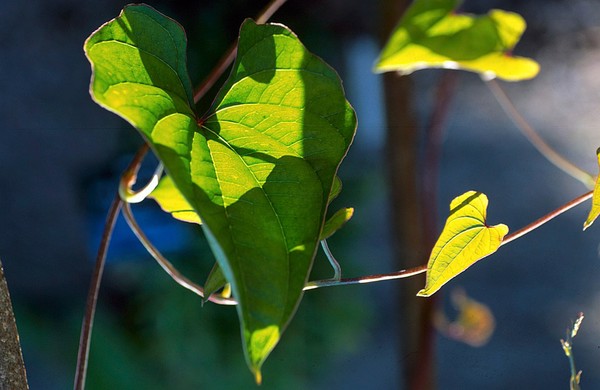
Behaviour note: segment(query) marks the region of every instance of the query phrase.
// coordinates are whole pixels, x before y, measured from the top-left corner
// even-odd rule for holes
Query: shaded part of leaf
[[[223,287],[228,283],[219,266],[218,263],[215,263],[212,268],[204,284],[204,292],[205,294],[204,299],[205,303],[211,295],[216,292]]]
[[[148,197],[154,199],[164,211],[171,214],[176,219],[190,223],[201,224],[201,220],[197,213],[175,185],[169,176],[163,176],[158,185]]]
[[[217,96],[211,110],[202,121],[208,136],[215,144],[213,159],[219,177],[229,177],[232,183],[223,183],[225,188],[249,180],[266,192],[264,209],[259,215],[256,207],[247,209],[247,225],[255,233],[257,222],[275,224],[260,230],[270,233],[264,238],[250,236],[252,244],[260,246],[255,254],[241,253],[231,257],[228,264],[219,263],[226,279],[232,282],[233,293],[240,303],[238,310],[243,323],[246,357],[251,368],[257,375],[262,364],[296,310],[311,267],[337,169],[353,138],[356,125],[355,113],[345,99],[340,80],[335,71],[307,50],[290,30],[280,25],[257,25],[248,19],[241,27],[237,58],[229,78]],[[217,161],[227,149],[235,151],[238,159]],[[261,316],[246,309],[249,304],[262,306]],[[229,199],[223,199],[231,219]],[[263,201],[257,198],[250,201],[255,205]],[[253,173],[244,179],[243,171]],[[257,284],[265,285],[261,290]]]
[[[594,222],[600,214],[600,173],[596,179],[596,183],[594,189],[592,199],[592,205],[590,211],[586,220],[583,226],[583,230],[585,230],[594,223]],[[599,168],[600,172],[600,148],[598,148],[596,152]]]
[[[390,36],[375,66],[376,72],[398,71],[406,75],[420,69],[433,68],[461,69],[478,73],[488,79],[497,77],[509,81],[515,81],[535,77],[539,71],[539,65],[531,59],[513,56],[512,51],[526,28],[525,20],[519,14],[498,10],[491,10],[487,15],[475,16],[454,12],[459,3],[455,0],[417,0],[409,8]]]
[[[320,240],[324,240],[330,237],[337,231],[344,226],[346,222],[352,218],[354,212],[354,208],[343,208],[334,213],[325,223],[321,235]]]
[[[328,199],[328,204],[329,204],[335,199],[338,197],[342,190],[342,182],[340,178],[336,175],[334,178],[333,184]]]
[[[186,53],[187,42],[183,28],[176,22],[146,5],[127,5],[118,17],[105,24],[88,38],[85,43],[85,51],[95,68],[93,84],[95,99],[121,83],[128,83],[133,80],[138,84],[155,87],[182,101],[182,107],[193,106],[192,87],[187,70]],[[118,68],[120,72],[106,74],[107,78],[97,76],[104,73],[100,68],[106,67],[112,69]],[[95,61],[107,54],[117,64],[110,64],[105,61]],[[122,96],[123,103],[132,100]]]
[[[485,194],[473,191],[469,191],[451,201],[449,216],[442,232],[432,251],[428,264],[425,288],[418,292],[417,296],[430,296],[450,280],[465,270],[479,260],[495,252],[499,247],[504,237],[508,232],[508,227],[503,224],[492,226],[487,226],[486,219],[488,200]]]

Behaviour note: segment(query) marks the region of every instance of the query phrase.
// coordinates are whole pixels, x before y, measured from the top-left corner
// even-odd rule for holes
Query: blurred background
[[[90,68],[82,49],[84,40],[101,24],[117,16],[125,3],[120,1],[32,0],[1,0],[0,11],[0,255],[11,292],[31,388],[52,390],[72,387],[80,328],[93,262],[108,207],[123,170],[142,141],[124,121],[94,104],[88,94]],[[509,245],[450,282],[437,298],[438,309],[453,317],[449,291],[461,287],[472,298],[487,306],[495,318],[495,330],[486,345],[476,348],[435,333],[431,338],[434,355],[431,376],[438,389],[568,388],[569,368],[559,341],[581,310],[587,315],[573,346],[578,369],[583,369],[582,388],[600,388],[600,225],[581,232],[589,202]],[[414,147],[418,155],[443,71],[421,71],[402,79],[404,100],[394,107],[384,92],[384,78],[371,73],[389,15],[389,1],[291,0],[271,20],[287,24],[308,47],[338,70],[360,121],[356,140],[340,172],[345,189],[331,208],[355,206],[355,218],[328,241],[347,276],[389,272],[402,268],[402,255],[410,251],[395,218],[397,211],[390,133],[415,132]],[[88,381],[88,389],[222,389],[253,388],[253,381],[243,359],[235,309],[208,304],[203,307],[198,297],[175,284],[151,258],[120,219],[110,248],[93,336]],[[407,316],[405,302],[423,301],[414,297],[418,289],[400,292],[405,280],[362,286],[335,287],[308,292],[281,342],[264,365],[262,389],[405,388],[407,361],[420,351],[407,348],[407,329],[420,319]],[[559,171],[538,154],[511,123],[478,76],[460,72],[443,133],[439,190],[429,213],[437,217],[434,229],[441,230],[451,199],[471,188],[486,193],[490,200],[488,223],[507,223],[513,232],[587,190],[578,182]],[[515,53],[535,58],[541,65],[540,76],[530,81],[503,85],[524,115],[550,144],[584,169],[597,173],[596,149],[600,144],[600,3],[593,1],[464,1],[463,10],[482,14],[494,7],[519,12],[529,26]],[[188,36],[189,69],[194,85],[198,84],[234,40],[243,18],[255,16],[266,2],[236,0],[156,1],[149,4],[183,24]],[[174,221],[149,200],[133,208],[143,229],[176,266],[193,280],[203,280],[214,261],[199,228]],[[325,258],[319,253],[311,278],[328,278],[331,271]],[[389,119],[395,109],[407,116],[407,125]],[[149,176],[155,165],[149,158],[141,175]],[[427,261],[427,254],[419,253],[419,265]]]

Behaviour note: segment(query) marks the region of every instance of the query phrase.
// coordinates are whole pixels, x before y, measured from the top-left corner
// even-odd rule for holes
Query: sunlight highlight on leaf
[[[487,79],[500,78],[509,81],[516,81],[535,77],[539,71],[539,65],[535,61],[528,58],[513,56],[512,52],[526,27],[524,19],[519,14],[498,10],[491,10],[487,15],[477,16],[459,13],[455,11],[460,2],[456,0],[416,0],[408,9],[392,33],[375,66],[375,71],[380,72],[397,71],[403,74],[408,74],[420,69],[433,68],[460,69],[478,73]]]
[[[351,219],[354,213],[354,208],[344,208],[339,210],[331,217],[326,221],[322,231],[320,239],[323,240],[328,238],[332,236],[335,232],[343,227],[347,221]]]
[[[590,227],[600,214],[600,174],[596,179],[596,183],[594,188],[592,200],[592,206],[587,218],[583,226],[583,231]],[[600,172],[600,148],[598,148],[596,152],[599,168]]]
[[[154,199],[164,211],[171,214],[176,219],[190,223],[201,224],[200,218],[193,208],[173,183],[169,176],[164,176],[160,181],[158,185],[148,197]]]
[[[432,295],[450,280],[479,260],[495,252],[498,248],[509,229],[504,223],[491,227],[486,225],[486,215],[488,200],[485,194],[473,191],[469,191],[454,199],[450,206],[450,213],[442,232],[432,251],[428,264],[425,288],[419,291],[417,295],[426,297]]]

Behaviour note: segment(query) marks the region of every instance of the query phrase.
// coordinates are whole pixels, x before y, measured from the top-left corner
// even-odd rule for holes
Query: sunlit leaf
[[[194,209],[177,188],[169,176],[164,176],[159,182],[158,186],[154,190],[148,197],[154,199],[164,211],[170,213],[175,218],[182,221],[192,223],[201,224],[200,218]]]
[[[158,186],[154,190],[148,197],[154,199],[165,212],[169,213],[176,219],[185,222],[200,224],[201,222],[200,218],[189,203],[177,188],[168,176],[163,176],[159,182]],[[342,187],[341,180],[336,175],[329,198],[329,203],[335,199],[341,191]],[[344,223],[352,217],[353,209],[348,208],[344,211],[348,216]],[[329,219],[325,224],[323,236],[329,228]],[[328,238],[333,233],[327,233]],[[342,209],[337,212],[342,214]],[[341,216],[333,216],[337,219]],[[339,230],[340,226],[334,230]]]
[[[202,117],[195,112],[191,86],[186,69],[186,37],[180,25],[147,6],[128,6],[119,17],[103,26],[86,41],[85,50],[93,68],[92,96],[99,104],[123,117],[139,130],[162,162],[175,185],[200,217],[203,230],[226,280],[231,283],[242,330],[244,350],[248,364],[258,382],[261,377],[260,368],[294,314],[314,258],[336,172],[353,138],[356,125],[355,113],[346,100],[338,75],[326,64],[308,51],[291,31],[282,25],[257,25],[249,19],[241,27],[236,60],[231,73],[208,112]]]
[[[591,226],[600,214],[600,174],[596,179],[596,183],[594,188],[592,200],[592,206],[587,218],[584,224],[583,228],[584,230]],[[600,147],[596,150],[599,167],[600,169]]]
[[[334,234],[338,230],[348,221],[352,218],[354,212],[354,208],[344,208],[339,210],[331,217],[326,221],[322,231],[320,239],[323,240],[328,238]]]
[[[460,0],[416,0],[408,9],[392,33],[375,66],[377,72],[397,71],[406,75],[420,69],[431,68],[461,69],[478,73],[488,79],[497,77],[509,81],[515,81],[535,77],[539,71],[539,65],[531,59],[512,55],[513,48],[518,42],[526,27],[524,19],[518,14],[499,10],[492,10],[487,15],[475,16],[455,12]]]
[[[486,226],[486,215],[488,200],[485,194],[473,191],[469,191],[453,200],[450,206],[450,214],[446,221],[444,228],[433,249],[428,263],[425,288],[418,292],[418,296],[430,296],[438,290],[446,283],[479,260],[495,252],[508,232],[508,227],[503,224],[492,226]]]

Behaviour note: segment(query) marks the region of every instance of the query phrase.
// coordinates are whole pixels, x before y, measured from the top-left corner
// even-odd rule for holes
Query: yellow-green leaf
[[[596,182],[593,194],[592,203],[592,207],[583,227],[584,230],[591,226],[592,224],[600,214],[600,175],[596,178]],[[600,148],[596,150],[598,161],[599,167],[600,169]]]
[[[488,202],[487,196],[481,192],[469,191],[451,201],[449,216],[442,232],[432,251],[428,264],[425,288],[418,292],[417,296],[430,296],[438,290],[446,283],[479,260],[495,252],[510,229],[504,224],[493,226],[486,226],[486,213]]]
[[[171,178],[167,174],[160,179],[158,186],[147,197],[154,199],[163,211],[171,214],[173,218],[184,222],[201,224],[201,219],[190,204],[179,190],[174,184]],[[346,222],[352,217],[353,211],[352,207],[346,209],[340,210],[325,223],[324,232],[329,228],[333,218],[340,218],[339,213],[344,213],[346,217],[343,222],[332,231],[329,236],[339,229]],[[341,191],[342,187],[341,181],[337,175],[334,179],[333,185],[328,202],[329,203],[337,197]]]
[[[177,188],[169,176],[164,176],[160,181],[158,185],[148,197],[154,199],[164,211],[171,214],[174,218],[185,222],[201,224],[201,219],[194,209]]]
[[[535,77],[539,71],[539,65],[532,59],[511,55],[526,27],[524,19],[519,14],[498,10],[492,10],[486,15],[477,16],[458,13],[456,9],[460,2],[456,0],[417,0],[408,9],[392,33],[375,66],[377,72],[397,71],[404,74],[408,74],[420,69],[431,68],[461,69],[478,73],[488,79],[497,77],[509,81],[516,81]]]
[[[329,238],[331,236],[338,230],[348,221],[352,218],[354,212],[354,208],[343,208],[339,210],[331,217],[325,222],[320,238],[322,240]]]

